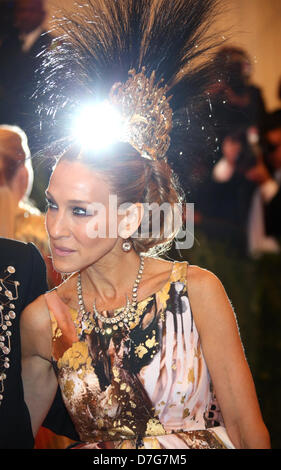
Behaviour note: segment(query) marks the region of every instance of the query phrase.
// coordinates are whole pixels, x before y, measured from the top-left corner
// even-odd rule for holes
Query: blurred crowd
[[[269,113],[261,89],[252,83],[252,64],[247,52],[240,48],[227,46],[220,49],[214,59],[214,81],[208,92],[209,111],[212,115],[212,123],[216,136],[216,149],[205,158],[186,163],[185,185],[188,202],[195,202],[195,238],[198,230],[206,236],[209,242],[216,241],[239,257],[256,260],[268,254],[278,256],[281,252],[281,108]],[[44,136],[40,135],[32,94],[36,84],[36,72],[42,65],[41,50],[51,47],[51,36],[43,29],[46,15],[44,0],[0,0],[0,216],[0,236],[33,242],[40,250],[47,264],[49,287],[57,285],[60,279],[51,267],[47,236],[45,230],[43,208],[44,191],[48,177],[48,169],[43,167],[42,174],[35,168],[35,177],[31,158],[44,140]],[[39,433],[36,445],[44,447],[44,439],[52,439]],[[276,90],[281,101],[281,83],[280,90]]]
[[[251,82],[252,64],[247,52],[240,48],[227,46],[220,49],[214,60],[216,79],[208,91],[209,99],[212,104],[213,124],[216,130],[217,144],[215,160],[208,155],[204,163],[194,164],[190,171],[191,175],[189,184],[190,194],[190,202],[195,202],[195,222],[206,234],[208,238],[223,242],[240,255],[256,258],[266,253],[280,253],[281,226],[280,222],[281,206],[281,108],[269,113],[261,90]]]

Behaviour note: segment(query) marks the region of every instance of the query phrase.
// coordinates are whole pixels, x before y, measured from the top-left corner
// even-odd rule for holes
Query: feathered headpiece
[[[176,116],[177,111],[186,107],[190,110],[205,92],[210,75],[211,61],[202,62],[202,54],[210,50],[217,41],[208,33],[209,27],[213,22],[218,0],[86,0],[72,17],[65,17],[59,22],[64,34],[55,39],[52,47],[43,56],[43,66],[40,70],[37,90],[35,94],[40,104],[40,113],[43,124],[47,116],[51,117],[53,128],[60,137],[66,136],[71,130],[66,126],[82,105],[105,100],[118,111],[123,126],[119,129],[118,140],[130,143],[142,156],[152,159],[166,158],[170,143],[172,127],[187,126]],[[94,120],[88,115],[88,125],[93,122],[93,136],[94,132]]]

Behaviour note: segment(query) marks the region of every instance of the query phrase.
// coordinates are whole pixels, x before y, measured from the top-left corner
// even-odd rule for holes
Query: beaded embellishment
[[[155,84],[155,71],[153,71],[150,77],[146,77],[145,72],[145,67],[142,67],[141,73],[137,73],[134,69],[128,71],[129,77],[125,83],[115,83],[110,92],[110,100],[113,105],[116,105],[124,120],[124,134],[120,139],[121,141],[128,142],[137,150],[142,157],[154,160],[165,158],[168,149],[170,145],[170,138],[169,134],[172,128],[172,110],[169,104],[171,97],[166,97],[168,86],[165,85],[161,86],[161,82]]]
[[[16,271],[13,266],[8,266],[0,278],[0,407],[4,397],[4,383],[7,376],[7,372],[10,367],[9,355],[11,351],[11,339],[12,333],[10,329],[12,325],[12,321],[16,317],[14,301],[18,299],[18,286],[20,285],[19,281],[11,280],[11,277]]]

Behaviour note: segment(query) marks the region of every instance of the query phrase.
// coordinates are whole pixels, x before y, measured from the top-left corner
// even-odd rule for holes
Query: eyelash
[[[48,209],[53,210],[57,208],[58,207],[53,207],[56,206],[50,199],[46,198],[46,210],[50,210]]]
[[[79,207],[72,207],[72,212],[74,216],[79,217],[86,217],[90,215],[91,214],[87,214],[87,210],[83,208]],[[48,199],[46,199],[46,203],[47,205],[46,209],[49,210],[57,210],[58,208],[54,202]],[[80,211],[80,213],[77,213],[77,211]],[[81,212],[82,210],[82,214]]]
[[[86,209],[84,209],[79,207],[76,207],[72,208],[72,211],[73,215],[80,217],[87,217],[89,214],[88,215]],[[82,213],[75,213],[74,211],[78,210],[76,211],[82,211]]]

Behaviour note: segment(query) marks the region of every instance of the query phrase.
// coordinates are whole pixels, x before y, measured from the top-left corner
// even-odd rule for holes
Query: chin
[[[72,269],[64,267],[63,267],[56,265],[53,263],[53,267],[55,271],[59,274],[63,275],[65,274],[69,275],[72,274],[78,270],[76,269]]]
[[[52,261],[53,267],[55,270],[57,272],[61,274],[71,274],[79,270],[79,267],[73,263],[61,260],[59,260],[55,257],[52,257]]]

